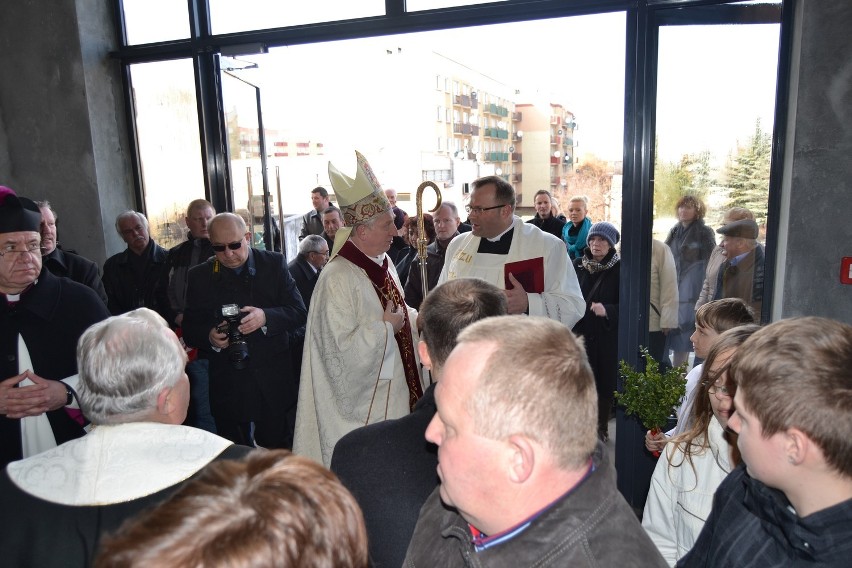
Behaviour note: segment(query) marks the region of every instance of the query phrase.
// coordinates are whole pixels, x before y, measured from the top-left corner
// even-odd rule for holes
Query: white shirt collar
[[[514,228],[514,220],[505,230],[498,235],[492,238],[487,238],[486,240],[490,242],[496,242],[500,240],[504,235]]]

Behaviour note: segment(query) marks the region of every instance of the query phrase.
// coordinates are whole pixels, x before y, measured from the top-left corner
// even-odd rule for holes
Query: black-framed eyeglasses
[[[243,245],[243,241],[238,241],[230,243],[227,244],[211,245],[213,250],[216,252],[224,252],[226,248],[232,250],[236,250],[240,249]]]
[[[479,215],[486,211],[497,209],[504,207],[507,204],[500,204],[502,205],[497,205],[489,207],[472,207],[468,205],[464,207],[468,214],[475,214]]]

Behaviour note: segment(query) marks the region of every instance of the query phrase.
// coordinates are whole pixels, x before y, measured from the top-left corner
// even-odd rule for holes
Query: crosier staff
[[[431,187],[435,191],[437,199],[436,204],[429,212],[434,213],[441,207],[442,199],[440,191],[437,185],[431,181],[425,181],[418,186],[416,193],[416,211],[418,227],[417,252],[420,263],[420,269],[422,288],[422,296],[424,300],[429,290],[427,274],[427,252],[426,248],[428,243],[424,225],[424,218],[422,202],[423,197],[423,193],[426,187]]]

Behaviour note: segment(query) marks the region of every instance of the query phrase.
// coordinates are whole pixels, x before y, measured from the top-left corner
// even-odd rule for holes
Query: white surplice
[[[294,453],[310,457],[329,466],[335,444],[342,436],[363,425],[391,418],[398,418],[409,414],[409,394],[402,361],[391,325],[383,321],[384,310],[372,282],[363,270],[345,258],[336,255],[324,268],[314,290],[308,315],[294,439]],[[417,351],[416,310],[408,307],[415,356],[419,362]],[[393,263],[389,263],[388,269],[398,289],[402,291]]]
[[[586,306],[574,269],[568,259],[567,249],[562,241],[515,216],[513,222],[514,231],[509,251],[506,255],[477,253],[481,238],[469,232],[457,236],[448,246],[445,263],[438,283],[459,278],[479,278],[505,290],[504,267],[506,263],[543,257],[544,265],[544,292],[540,294],[528,293],[529,315],[546,317],[558,321],[571,328],[581,319],[585,312]]]

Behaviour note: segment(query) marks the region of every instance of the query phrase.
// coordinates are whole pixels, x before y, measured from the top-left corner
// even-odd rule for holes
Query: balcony
[[[550,183],[551,186],[555,186],[559,184],[560,182],[560,178],[558,177],[552,177]]]
[[[462,124],[462,133],[466,135],[470,135],[471,133],[472,127],[470,124],[464,123],[466,124]]]
[[[521,173],[511,174],[511,182],[514,183],[521,183],[522,181],[522,175]]]
[[[550,164],[552,165],[556,165],[560,164],[560,159],[557,157],[551,156],[550,159]]]
[[[520,112],[513,112],[512,115],[512,119],[514,122],[518,122],[522,120],[522,113]]]
[[[512,154],[511,152],[511,161],[514,162],[522,162],[522,153],[517,152],[513,152]]]
[[[464,126],[462,123],[454,122],[453,125],[453,133],[457,134],[461,134]]]
[[[522,137],[517,134],[519,133],[516,132],[512,134],[512,141],[515,142],[522,142]]]
[[[471,107],[471,100],[469,95],[454,95],[454,105],[465,107]]]
[[[476,97],[472,97],[471,99],[471,103],[470,105],[471,109],[478,109],[479,107],[479,103],[477,98]]]
[[[471,135],[475,136],[479,136],[480,132],[480,127],[477,125],[470,125],[471,127]]]
[[[557,145],[561,144],[562,137],[560,136],[552,136],[551,135],[550,140],[551,145]]]
[[[505,152],[488,152],[484,154],[485,158],[485,161],[490,162],[503,162],[508,161],[509,154]]]

